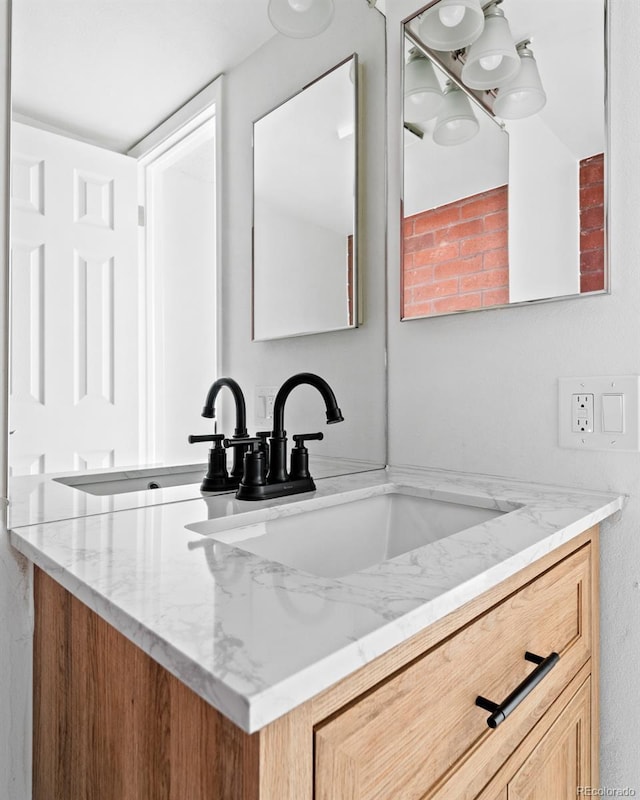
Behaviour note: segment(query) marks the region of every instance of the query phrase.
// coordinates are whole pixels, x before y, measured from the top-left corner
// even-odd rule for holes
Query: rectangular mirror
[[[402,301],[401,319],[407,319],[602,292],[608,289],[605,231],[606,120],[605,115],[605,0],[559,3],[552,0],[499,0],[495,2],[435,0],[405,23],[404,82],[404,167]]]
[[[258,341],[331,331],[354,327],[357,323],[357,264],[358,256],[356,223],[357,105],[357,59],[355,55],[255,122],[253,135],[254,159],[253,284],[253,338]]]
[[[275,33],[265,7],[257,14],[255,0],[205,0],[192,4],[187,15],[179,4],[132,0],[124,5],[105,0],[14,0],[12,14],[12,311],[9,461],[14,488],[20,483],[36,508],[45,476],[150,466],[192,475],[178,464],[205,468],[209,443],[188,444],[188,434],[212,434],[214,421],[200,416],[212,380],[225,374],[238,380],[245,394],[248,432],[270,428],[267,401],[289,375],[307,370],[320,374],[332,385],[346,417],[338,432],[313,445],[311,460],[315,478],[380,467],[385,464],[384,257],[384,129],[385,57],[384,17],[364,0],[335,0],[335,18],[325,36],[307,40],[300,58],[300,42]],[[363,84],[363,160],[374,192],[362,202],[360,240],[368,259],[367,325],[322,336],[254,343],[251,338],[252,130],[256,118],[268,123],[270,107],[286,113],[329,89],[337,116],[321,136],[334,138],[335,149],[321,169],[338,173],[349,198],[325,197],[325,203],[348,208],[349,220],[340,223],[343,252],[354,231],[355,131],[355,50],[367,69]],[[296,434],[324,424],[317,394],[302,389],[287,403],[287,427]],[[342,252],[341,319],[328,327],[355,325],[355,274],[349,290],[347,255]],[[290,303],[308,315],[318,296],[317,276],[303,274]],[[226,389],[215,404],[218,433],[233,434],[236,404]],[[315,176],[307,175],[308,215],[321,214]],[[306,106],[292,117],[314,120],[320,137],[320,111]],[[267,319],[282,315],[276,298],[262,307]],[[86,493],[78,492],[74,516],[86,512]],[[291,155],[292,143],[281,140],[282,155]]]

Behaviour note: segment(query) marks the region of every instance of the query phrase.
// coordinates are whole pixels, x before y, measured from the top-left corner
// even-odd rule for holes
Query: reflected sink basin
[[[176,467],[166,467],[105,473],[100,473],[92,475],[76,475],[54,478],[55,481],[91,494],[102,496],[147,490],[151,490],[183,485],[201,483],[206,470],[206,464],[195,464]]]
[[[395,486],[372,497],[353,498],[354,493],[323,499],[324,507],[306,510],[303,502],[280,507],[277,512],[283,515],[249,523],[248,517],[255,519],[260,513],[252,512],[234,517],[215,519],[187,525],[188,529],[263,557],[319,576],[335,578],[347,575],[378,564],[501,515],[504,511],[425,497],[410,487]],[[273,515],[273,510],[265,509],[264,516]]]

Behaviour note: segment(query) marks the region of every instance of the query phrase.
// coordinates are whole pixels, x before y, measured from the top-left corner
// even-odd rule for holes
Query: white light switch
[[[602,428],[604,432],[611,433],[624,433],[624,407],[622,394],[602,394]]]
[[[271,386],[256,386],[254,397],[254,415],[257,428],[270,428],[273,421],[273,410],[275,398],[279,387]]]

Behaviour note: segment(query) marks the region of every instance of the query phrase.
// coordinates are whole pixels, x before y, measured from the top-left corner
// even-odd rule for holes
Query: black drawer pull
[[[525,698],[541,681],[559,661],[559,653],[553,652],[545,658],[527,651],[524,655],[525,659],[537,665],[533,672],[527,676],[499,705],[481,696],[476,697],[475,704],[492,713],[487,719],[488,726],[493,729],[506,719]]]

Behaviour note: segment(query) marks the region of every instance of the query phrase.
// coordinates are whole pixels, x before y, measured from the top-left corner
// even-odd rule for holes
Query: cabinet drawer
[[[348,709],[315,728],[316,800],[409,800],[421,798],[474,798],[589,657],[591,650],[591,552],[588,544],[500,603],[354,703]],[[544,657],[555,651],[561,655],[557,664],[497,729],[487,727],[488,713],[474,704],[478,694],[499,703],[536,668],[523,658],[526,650]]]

